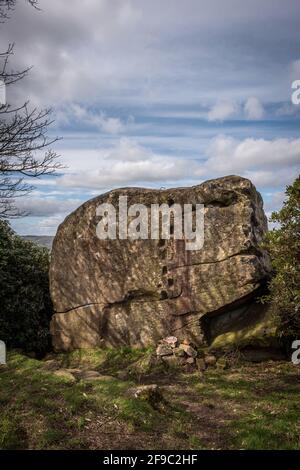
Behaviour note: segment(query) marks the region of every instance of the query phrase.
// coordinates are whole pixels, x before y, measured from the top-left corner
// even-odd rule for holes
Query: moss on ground
[[[7,367],[0,368],[0,449],[7,449],[187,449],[300,449],[300,437],[299,366],[282,362],[272,362],[257,364],[238,364],[226,371],[209,367],[202,378],[196,373],[185,374],[177,370],[170,370],[168,374],[158,367],[153,370],[149,366],[150,351],[140,351],[123,348],[119,350],[102,349],[90,351],[78,351],[68,354],[51,355],[48,359],[53,359],[66,368],[94,369],[107,376],[96,380],[71,382],[66,377],[59,377],[44,367],[45,363],[14,352],[9,352]],[[163,407],[154,407],[146,401],[138,399],[131,391],[141,383],[156,383],[161,386],[166,402]],[[117,374],[123,370],[129,371],[128,377],[120,381]],[[130,374],[131,370],[137,370],[138,374]]]

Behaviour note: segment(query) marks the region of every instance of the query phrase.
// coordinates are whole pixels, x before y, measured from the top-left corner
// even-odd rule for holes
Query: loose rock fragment
[[[162,357],[162,361],[169,366],[174,367],[180,366],[182,359],[174,355],[170,355],[168,356],[164,356]]]
[[[166,356],[171,355],[173,354],[173,350],[172,346],[165,344],[161,344],[157,346],[156,352],[157,356]]]
[[[177,337],[173,336],[170,336],[165,338],[164,337],[163,342],[169,345],[173,348],[175,348],[178,340]]]
[[[188,357],[190,358],[187,358],[186,362],[189,364],[194,364],[195,363],[195,359],[192,357]]]
[[[183,343],[178,347],[181,349],[189,356],[193,358],[197,357],[197,351],[191,346]]]
[[[186,355],[184,350],[180,348],[176,348],[172,351],[174,351],[174,355],[177,357],[182,358],[186,357],[184,356]]]
[[[217,360],[217,358],[213,355],[209,355],[205,356],[204,360],[206,365],[210,366],[214,366],[216,364]]]

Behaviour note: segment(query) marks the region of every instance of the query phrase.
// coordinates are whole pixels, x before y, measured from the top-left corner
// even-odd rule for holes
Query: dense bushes
[[[287,197],[280,212],[274,212],[271,217],[271,221],[278,224],[278,228],[273,229],[268,233],[265,245],[270,254],[274,270],[274,276],[270,284],[270,294],[267,299],[271,304],[279,324],[278,331],[283,340],[288,339],[300,338],[300,177],[298,177],[292,185],[287,187],[286,194]]]
[[[52,312],[52,307],[49,292],[48,278],[49,258],[49,251],[23,239],[14,233],[6,221],[0,221],[0,339],[6,342],[7,346],[21,348],[27,351],[34,351],[39,354],[43,354],[50,346],[49,322]]]

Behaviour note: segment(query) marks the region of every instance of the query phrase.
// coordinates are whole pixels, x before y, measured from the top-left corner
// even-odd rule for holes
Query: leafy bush
[[[287,187],[286,192],[287,197],[281,210],[273,213],[270,220],[279,224],[278,228],[271,230],[267,235],[265,243],[265,247],[269,252],[274,269],[274,276],[271,281],[270,286],[270,295],[266,298],[271,304],[279,324],[278,332],[282,339],[300,338],[300,175],[292,185]]]
[[[46,352],[50,345],[49,323],[52,312],[52,306],[49,291],[48,271],[49,265],[49,251],[23,239],[14,233],[7,222],[0,220],[0,338],[10,347],[22,348],[25,352],[33,351],[39,354]]]

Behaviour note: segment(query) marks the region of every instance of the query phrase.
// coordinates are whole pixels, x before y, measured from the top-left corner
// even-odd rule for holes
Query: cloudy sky
[[[0,38],[2,50],[11,42],[15,43],[14,68],[33,66],[28,78],[8,90],[8,100],[21,102],[30,99],[32,106],[52,107],[56,121],[49,134],[63,137],[54,147],[66,168],[57,176],[36,180],[36,189],[28,198],[20,200],[20,206],[31,213],[28,217],[14,221],[12,226],[21,234],[54,234],[58,225],[69,212],[91,197],[113,188],[128,186],[165,187],[198,184],[206,179],[232,174],[237,174],[250,178],[263,195],[267,213],[281,206],[285,187],[299,174],[300,158],[300,107],[291,103],[291,83],[300,77],[300,2],[295,0],[92,0],[67,2],[62,0],[40,0],[40,12],[20,0],[10,20],[0,26]]]

